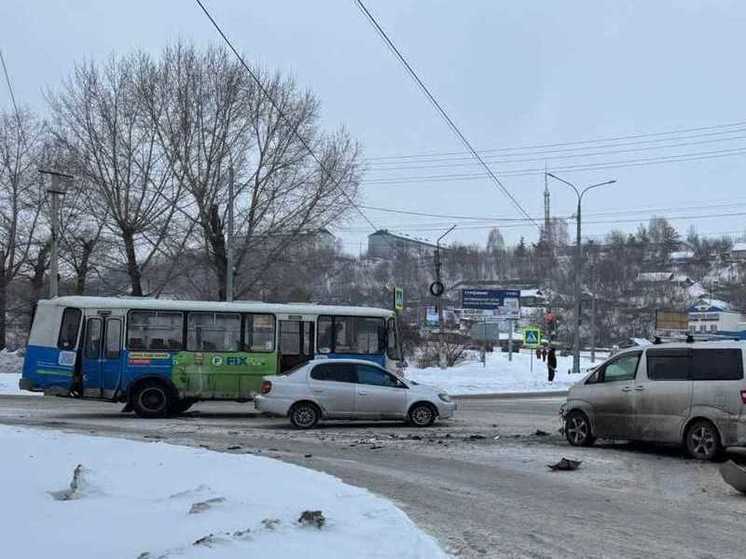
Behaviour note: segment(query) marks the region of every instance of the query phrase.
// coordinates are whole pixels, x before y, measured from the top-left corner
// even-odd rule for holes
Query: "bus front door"
[[[96,317],[87,319],[85,325],[84,342],[82,352],[83,356],[82,363],[84,396],[95,398],[109,398],[113,397],[120,382],[122,366],[121,359],[121,347],[122,321],[118,318],[110,318]]]
[[[314,358],[314,322],[310,321],[294,320],[279,320],[279,335],[280,371],[281,373],[291,369]]]

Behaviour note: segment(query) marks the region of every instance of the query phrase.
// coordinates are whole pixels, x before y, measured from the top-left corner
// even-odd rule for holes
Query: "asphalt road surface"
[[[678,449],[626,444],[601,444],[589,449],[569,448],[557,431],[560,397],[460,399],[457,418],[422,430],[395,423],[333,422],[304,433],[291,429],[286,420],[267,418],[256,413],[251,404],[200,403],[182,417],[159,420],[143,420],[119,412],[121,406],[105,403],[25,396],[0,396],[0,423],[58,429],[66,431],[206,447],[217,451],[261,454],[323,471],[391,499],[456,557],[641,557],[711,558],[744,557],[746,545],[746,499],[721,481],[716,464],[703,464],[686,459]],[[546,466],[564,456],[584,461],[575,472],[551,472]]]

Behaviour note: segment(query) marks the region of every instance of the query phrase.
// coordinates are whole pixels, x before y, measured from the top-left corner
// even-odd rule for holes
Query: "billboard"
[[[689,312],[668,311],[656,310],[655,321],[655,329],[658,331],[680,331],[684,332],[688,330],[689,316]]]
[[[520,290],[490,289],[462,289],[462,308],[482,311],[483,316],[490,316],[501,319],[520,319]]]

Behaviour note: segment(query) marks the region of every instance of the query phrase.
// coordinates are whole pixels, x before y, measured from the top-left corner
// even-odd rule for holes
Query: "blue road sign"
[[[476,309],[484,311],[491,311],[494,316],[501,318],[509,318],[516,319],[520,318],[520,290],[473,289],[462,289],[462,308],[467,309]]]

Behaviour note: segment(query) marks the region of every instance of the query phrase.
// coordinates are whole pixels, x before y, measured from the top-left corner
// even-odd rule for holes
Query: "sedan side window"
[[[629,381],[634,379],[635,377],[640,356],[640,352],[623,356],[608,364],[603,371],[603,382]]]
[[[357,371],[358,383],[369,385],[395,387],[400,387],[401,385],[395,377],[384,371],[375,367],[363,365],[356,365]]]
[[[355,383],[356,377],[354,366],[346,363],[324,363],[314,367],[310,375],[312,379],[322,381]]]

